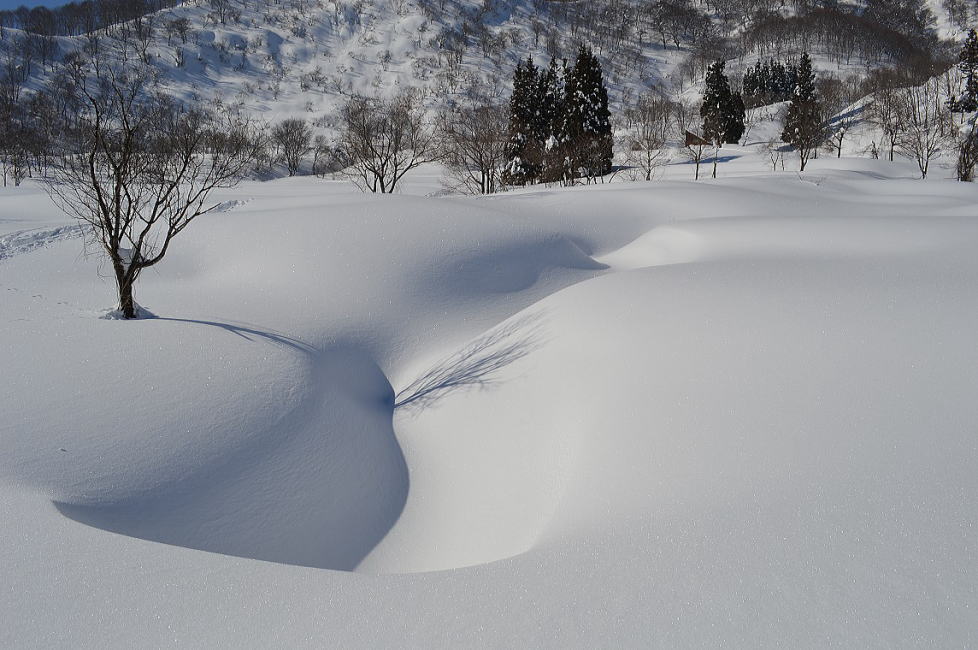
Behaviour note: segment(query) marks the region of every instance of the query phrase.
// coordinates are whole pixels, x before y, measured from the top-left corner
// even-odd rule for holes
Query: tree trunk
[[[116,274],[119,302],[119,309],[125,319],[135,319],[137,315],[135,308],[135,302],[133,296],[133,288],[134,280],[130,278],[121,265],[117,265],[115,270]]]

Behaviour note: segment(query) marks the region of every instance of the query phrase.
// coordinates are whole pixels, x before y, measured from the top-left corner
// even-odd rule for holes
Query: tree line
[[[21,6],[13,10],[0,10],[0,27],[18,29],[30,34],[42,36],[78,36],[104,30],[111,26],[138,20],[161,10],[178,6],[181,0],[84,0],[80,2],[69,2],[56,7],[35,6],[30,8]]]
[[[153,69],[137,53],[125,58],[126,67],[92,61],[79,52],[59,63],[48,88],[0,92],[0,154],[4,182],[37,175],[57,203],[86,224],[111,263],[116,279],[121,314],[128,319],[139,315],[133,288],[142,270],[160,263],[174,240],[195,219],[213,209],[209,193],[281,164],[289,174],[342,172],[367,192],[395,193],[406,173],[427,162],[443,162],[457,184],[452,189],[489,194],[511,184],[592,182],[612,172],[615,135],[602,66],[590,47],[580,46],[574,64],[552,57],[546,70],[527,59],[517,64],[509,102],[493,84],[474,84],[434,115],[425,109],[425,98],[415,89],[387,97],[350,96],[342,108],[337,139],[316,136],[306,119],[290,118],[272,125],[248,118],[217,102],[209,106],[181,103],[163,93]],[[892,70],[875,71],[862,89],[871,91],[866,113],[883,135],[891,160],[896,149],[916,160],[923,178],[933,160],[952,145],[958,148],[958,178],[970,181],[978,151],[974,133],[959,139],[951,114],[978,105],[978,36],[971,32],[962,48],[956,70],[962,78],[962,92],[950,96],[950,77],[931,77],[922,82]],[[698,173],[705,146],[714,149],[714,176],[719,149],[740,142],[750,125],[742,96],[729,82],[723,59],[708,65],[704,95],[697,109],[650,91],[623,105],[616,119],[623,159],[650,180],[657,168],[669,161],[670,141],[687,132],[684,146]],[[786,65],[794,81],[780,139],[798,153],[801,169],[829,141],[841,152],[846,99],[832,96],[832,84],[819,83],[807,53]]]

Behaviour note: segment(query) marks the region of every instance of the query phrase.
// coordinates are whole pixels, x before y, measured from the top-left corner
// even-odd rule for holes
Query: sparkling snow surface
[[[114,287],[98,257],[34,186],[0,192],[0,647],[945,647],[978,646],[978,186],[942,180],[917,181],[912,164],[848,158],[814,160],[805,175],[777,171],[750,149],[731,148],[718,180],[689,181],[690,165],[672,165],[660,181],[568,189],[532,189],[484,198],[361,195],[345,183],[306,178],[247,183],[216,198],[226,204],[182,233],[165,261],[140,279],[135,299],[158,317],[129,322],[101,318],[114,304]],[[405,187],[420,194],[438,189],[429,169]]]

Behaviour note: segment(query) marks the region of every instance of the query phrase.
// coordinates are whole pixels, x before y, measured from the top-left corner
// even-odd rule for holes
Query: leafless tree
[[[168,45],[173,36],[179,36],[182,44],[186,44],[188,35],[191,29],[191,22],[185,17],[179,17],[165,23],[165,30],[167,34]]]
[[[941,96],[938,79],[932,77],[919,86],[912,86],[902,89],[899,93],[898,109],[903,129],[898,144],[904,153],[915,160],[921,173],[921,178],[926,178],[929,168],[930,162],[936,158],[947,144],[947,139],[941,127],[942,121],[946,119],[947,108]]]
[[[748,139],[751,132],[756,126],[762,122],[764,113],[763,109],[759,107],[746,110],[744,116],[744,130],[741,141],[746,145],[748,144]]]
[[[310,145],[312,137],[312,130],[305,120],[296,118],[288,118],[278,123],[272,130],[271,138],[287,168],[289,176],[295,176],[299,170],[303,159],[312,149]]]
[[[218,19],[221,24],[226,24],[227,20],[233,16],[235,12],[231,0],[209,0],[209,3],[214,12],[215,23]]]
[[[698,180],[699,176],[700,167],[703,159],[706,154],[708,145],[704,144],[689,144],[684,149],[685,154],[690,161],[694,163],[695,167],[694,176],[694,180]]]
[[[870,86],[873,90],[872,101],[869,107],[869,120],[882,131],[889,149],[889,160],[893,162],[895,150],[903,127],[901,122],[902,114],[898,109],[900,96],[898,86],[900,81],[896,74],[881,72],[875,75],[870,81]]]
[[[784,144],[779,140],[773,139],[764,143],[764,149],[768,155],[770,161],[772,165],[772,171],[777,171],[777,167],[780,162],[783,171],[784,167]]]
[[[340,146],[350,163],[347,172],[363,190],[372,192],[393,193],[405,174],[420,165],[439,159],[440,153],[435,132],[427,122],[424,112],[414,93],[405,92],[389,100],[358,97],[351,98],[342,110],[343,123]]]
[[[480,92],[473,92],[472,96],[463,100],[460,105],[445,111],[438,118],[438,128],[444,161],[452,180],[450,189],[475,194],[490,194],[496,192],[499,186],[499,174],[506,161],[508,109],[496,103],[495,99]]]
[[[857,122],[858,116],[867,109],[863,107],[849,109],[858,97],[854,90],[856,86],[849,79],[843,80],[827,74],[819,77],[816,83],[824,111],[827,118],[826,128],[828,139],[828,144],[836,153],[839,159],[846,137]]]
[[[674,108],[668,100],[651,94],[643,94],[625,110],[626,118],[628,123],[626,143],[626,157],[629,163],[638,166],[644,174],[646,180],[651,180],[655,170],[669,162],[666,146],[667,139],[672,129],[673,114]]]
[[[104,251],[115,273],[121,315],[128,319],[137,317],[137,306],[133,297],[134,284],[143,270],[161,262],[175,237],[198,217],[217,207],[207,202],[212,189],[234,186],[254,159],[249,125],[228,115],[220,116],[204,110],[186,108],[154,92],[147,73],[141,69],[122,71],[111,66],[99,66],[92,76],[82,75],[76,80],[82,108],[74,121],[63,128],[62,151],[45,186],[50,196],[65,212],[81,220]]]
[[[327,174],[338,172],[347,166],[348,162],[345,158],[343,152],[332,144],[330,140],[324,135],[317,135],[313,141],[313,161],[312,170],[315,175],[321,178],[325,178]]]

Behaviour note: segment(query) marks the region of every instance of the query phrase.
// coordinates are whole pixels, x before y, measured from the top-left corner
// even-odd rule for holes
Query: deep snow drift
[[[563,190],[530,190],[481,199],[365,196],[313,178],[246,184],[223,197],[227,206],[190,227],[158,271],[144,275],[135,297],[159,317],[132,323],[99,318],[113,303],[113,286],[40,192],[0,192],[0,342],[0,441],[0,646],[231,646],[391,647],[964,646],[978,643],[978,403],[977,188],[967,183],[909,180],[910,168],[880,161],[818,160],[805,175],[764,173],[763,160],[746,155],[719,181],[672,180]],[[678,165],[665,178],[689,174]]]

